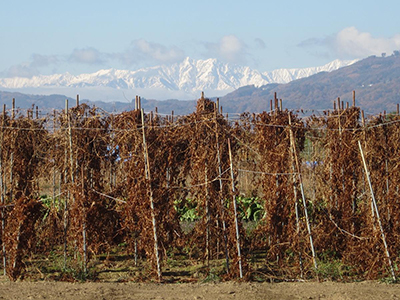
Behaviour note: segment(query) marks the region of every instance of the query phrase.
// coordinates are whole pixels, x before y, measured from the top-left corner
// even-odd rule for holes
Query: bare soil
[[[400,284],[387,284],[374,281],[368,281],[355,283],[317,282],[251,283],[226,282],[216,283],[194,283],[172,284],[142,283],[133,283],[129,282],[121,283],[99,282],[76,283],[40,281],[32,282],[25,281],[19,282],[10,282],[3,278],[0,284],[0,299],[94,299],[98,300],[107,299],[210,299],[214,300],[221,299],[249,300],[254,299],[334,299],[400,299]]]

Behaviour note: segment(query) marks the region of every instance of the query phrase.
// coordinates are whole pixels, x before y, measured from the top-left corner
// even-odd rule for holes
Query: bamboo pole
[[[290,127],[290,144],[292,163],[292,170],[293,174],[292,178],[293,182],[294,201],[295,205],[296,225],[296,233],[299,239],[300,237],[300,229],[299,214],[297,196],[297,189],[298,189],[297,185],[296,174],[295,159],[295,155],[294,151],[295,147],[293,144],[294,139],[293,135],[293,131],[291,127],[291,126]],[[303,278],[303,272],[302,255],[300,249],[299,251],[299,262],[300,266],[301,278]],[[290,112],[288,112],[289,126],[290,124],[291,125],[291,119]]]
[[[54,157],[55,157],[54,154],[55,146],[53,143],[52,147],[53,153],[53,166],[52,170],[53,176],[53,187],[52,196],[53,202],[52,200],[53,209],[55,205],[56,185],[56,169],[55,167],[56,163]],[[53,111],[53,134],[54,136],[55,131],[56,113],[54,109]]]
[[[365,115],[363,109],[361,112],[361,119],[362,123],[363,131],[364,147],[366,147],[367,134],[366,131]],[[371,216],[374,221],[375,219],[375,215],[373,203],[371,200]],[[366,192],[365,183],[365,177],[364,180],[364,185],[363,190],[364,194]],[[375,229],[375,223],[373,223],[374,230]],[[364,176],[366,176],[365,174]]]
[[[70,162],[70,170],[71,182],[74,183],[74,175],[73,152],[72,137],[72,133],[71,122],[68,111],[68,99],[66,99],[66,113],[68,125],[69,146]]]
[[[208,166],[206,161],[205,168],[205,175],[204,173],[205,179],[205,193],[206,201],[205,205],[206,219],[206,249],[207,265],[208,270],[210,266],[210,257],[211,253],[210,248],[210,222],[211,216],[210,218],[209,199],[208,180]]]
[[[154,252],[156,259],[158,279],[161,281],[161,275],[162,277],[161,271],[160,260],[159,256],[158,243],[157,231],[156,220],[154,205],[153,193],[151,185],[151,175],[149,161],[148,153],[148,149],[146,141],[145,129],[144,116],[144,112],[141,108],[142,131],[143,137],[143,150],[144,154],[145,172],[145,176],[148,182],[149,190],[149,197],[151,213],[152,222],[154,239]]]
[[[365,172],[370,190],[371,196],[372,199],[375,212],[378,222],[381,233],[381,237],[385,248],[385,252],[391,272],[393,280],[396,281],[396,277],[394,271],[387,244],[385,235],[381,221],[373,189],[371,181],[370,176],[364,155],[362,147],[360,141],[358,141],[359,148],[363,163]]]
[[[87,273],[87,262],[88,264],[87,255],[87,241],[86,222],[86,209],[84,205],[83,206],[83,220],[82,229],[83,249],[83,265],[84,275],[86,279]],[[85,201],[86,200],[84,184],[84,168],[82,165],[81,170],[81,178],[82,192],[81,190],[83,200]]]
[[[308,215],[306,200],[305,198],[303,186],[301,172],[299,163],[297,155],[295,141],[292,133],[292,144],[296,167],[298,174],[298,178],[303,202],[304,214],[306,222],[309,237],[312,254],[315,270],[318,270],[318,267],[315,253],[312,235],[311,228]],[[292,132],[291,123],[291,118],[289,114],[289,123],[290,129]]]
[[[10,176],[9,181],[10,179],[10,184],[9,201],[12,202],[13,200],[13,178],[14,160],[14,153],[13,148],[15,143],[12,143],[11,149],[10,160]],[[15,98],[13,98],[12,101],[12,123],[11,127],[15,126],[14,125],[15,113]],[[14,137],[14,131],[10,134]]]
[[[63,216],[64,220],[63,224],[64,234],[63,252],[64,260],[64,270],[66,270],[67,262],[67,237],[68,217],[68,203],[69,193],[68,193],[64,201],[64,206],[63,211],[64,209]],[[68,183],[67,182],[68,172],[67,168],[68,162],[68,153],[67,146],[65,146],[65,152],[64,150],[65,160],[64,180],[64,184]],[[65,104],[65,113],[64,111],[65,116],[65,120],[67,121],[69,117],[68,116],[68,99],[66,99]],[[61,183],[60,181],[60,185],[61,187]]]
[[[1,215],[2,237],[2,248],[3,270],[3,275],[7,275],[6,268],[6,258],[5,237],[5,216],[4,212],[5,198],[5,192],[3,178],[3,143],[4,135],[5,119],[6,113],[5,115],[6,105],[4,105],[3,108],[2,120],[2,124],[0,136],[0,180],[1,198],[1,202],[2,206],[1,211]]]
[[[236,238],[237,250],[238,258],[239,270],[240,278],[243,278],[242,261],[241,253],[240,238],[239,228],[238,224],[237,209],[236,195],[234,194],[236,193],[234,181],[233,164],[231,147],[230,140],[228,137],[228,147],[230,163],[230,168],[231,180],[233,199],[232,198],[234,213],[235,224]]]
[[[227,270],[227,273],[229,273],[229,259],[228,242],[226,229],[225,214],[225,209],[224,202],[222,194],[223,187],[222,180],[222,175],[221,160],[219,138],[218,129],[217,114],[217,110],[215,110],[215,124],[216,140],[217,152],[218,172],[219,176],[220,196],[220,202],[222,214],[223,237],[224,238],[225,254]],[[217,107],[218,109],[218,104]]]

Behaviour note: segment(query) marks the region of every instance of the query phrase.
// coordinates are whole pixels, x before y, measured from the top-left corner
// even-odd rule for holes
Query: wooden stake
[[[154,252],[156,259],[158,279],[160,282],[162,277],[161,270],[159,254],[158,245],[157,229],[156,222],[155,210],[154,206],[153,193],[151,185],[151,176],[149,160],[148,151],[146,140],[145,129],[144,116],[144,112],[141,108],[142,131],[143,137],[143,148],[144,156],[145,172],[145,176],[148,182],[149,190],[149,197],[151,213],[154,241]]]
[[[234,212],[235,226],[236,234],[236,238],[237,250],[238,258],[239,270],[240,278],[243,278],[242,261],[241,253],[240,240],[240,236],[238,223],[237,210],[237,206],[236,197],[235,193],[236,193],[234,181],[233,165],[231,148],[230,139],[228,139],[228,147],[230,163],[230,167],[231,179],[232,188],[233,200],[232,198]]]
[[[13,98],[12,101],[12,119],[16,118],[15,117],[15,98]]]
[[[374,208],[378,222],[381,233],[381,237],[384,244],[385,250],[385,252],[391,272],[393,280],[396,281],[396,277],[394,271],[387,244],[385,235],[381,221],[378,209],[373,190],[371,181],[370,176],[366,162],[363,151],[360,141],[358,141],[359,148],[363,163],[365,172],[370,190],[371,196],[373,203]]]
[[[80,103],[79,98],[79,94],[77,94],[76,99],[76,105],[78,108],[79,105],[79,101]]]
[[[354,90],[352,93],[353,105],[354,108],[356,105],[356,95],[355,97],[356,93]]]
[[[365,121],[364,112],[362,109],[361,114],[362,121],[362,125],[365,129]]]

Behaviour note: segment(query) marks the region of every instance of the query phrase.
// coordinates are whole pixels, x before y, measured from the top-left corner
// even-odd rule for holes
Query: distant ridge
[[[36,89],[35,93],[64,93],[78,88],[80,92],[93,100],[106,100],[119,101],[123,100],[121,91],[125,91],[129,94],[146,94],[146,98],[167,99],[196,99],[202,90],[207,94],[214,96],[221,96],[243,86],[252,85],[257,87],[272,83],[286,83],[298,79],[310,76],[319,72],[325,71],[329,72],[351,64],[356,61],[344,61],[336,60],[323,66],[300,69],[281,69],[262,73],[247,67],[219,62],[217,59],[197,60],[186,58],[183,62],[167,66],[159,66],[141,69],[134,71],[110,69],[88,74],[83,74],[75,76],[68,73],[60,74],[35,76],[31,78],[0,78],[0,89],[12,90],[21,89]],[[88,94],[97,89],[107,89],[108,92],[113,91],[111,99],[100,93],[95,97]]]
[[[221,102],[227,112],[241,112],[245,111],[256,112],[270,109],[269,100],[273,98],[275,91],[279,98],[283,99],[285,108],[293,109],[316,110],[333,109],[333,101],[340,97],[342,102],[352,102],[352,91],[356,91],[356,105],[359,106],[368,113],[376,114],[386,110],[388,112],[395,111],[400,100],[400,55],[393,55],[388,57],[380,57],[372,56],[350,65],[331,72],[323,72],[284,84],[268,84],[260,87],[252,86],[246,86],[232,92],[221,98]]]

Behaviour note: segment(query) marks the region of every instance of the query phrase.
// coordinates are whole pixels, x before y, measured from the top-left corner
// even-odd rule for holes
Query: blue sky
[[[110,68],[135,70],[142,67],[179,62],[188,56],[196,59],[217,58],[225,62],[247,65],[260,71],[269,71],[280,68],[302,68],[322,65],[336,59],[364,58],[370,55],[391,54],[393,50],[400,49],[400,1],[298,1],[208,1],[151,1],[109,1],[74,1],[39,0],[35,1],[15,0],[2,3],[0,13],[0,77],[26,76],[69,72],[73,74],[87,73]]]

